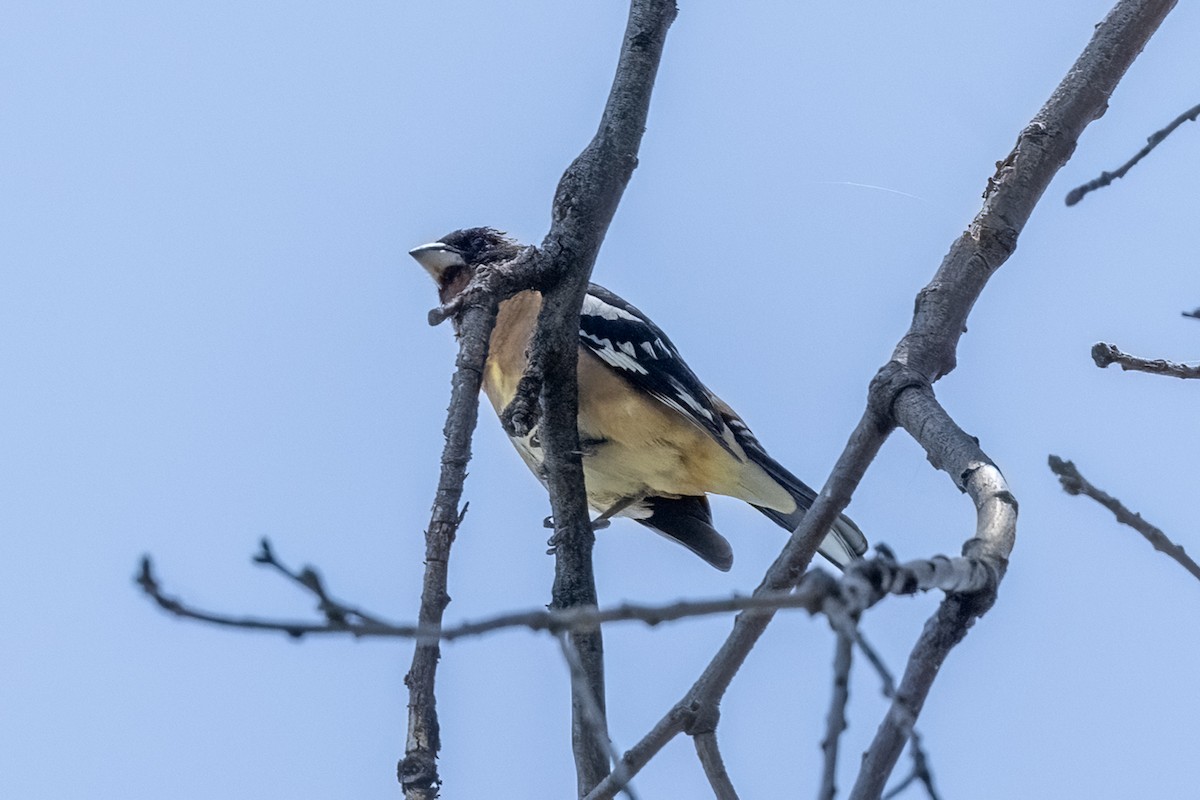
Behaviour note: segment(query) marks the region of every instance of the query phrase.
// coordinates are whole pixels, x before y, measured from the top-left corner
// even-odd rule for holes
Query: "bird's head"
[[[442,237],[436,241],[413,248],[409,253],[430,275],[438,286],[440,302],[446,303],[464,289],[480,265],[506,261],[515,257],[521,250],[520,245],[500,231],[490,228],[482,227],[457,230]]]

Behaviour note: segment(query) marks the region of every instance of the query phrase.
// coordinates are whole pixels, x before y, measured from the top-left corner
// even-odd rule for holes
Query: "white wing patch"
[[[581,329],[580,336],[596,344],[599,349],[592,351],[609,365],[621,369],[645,375],[649,372],[635,357],[633,347],[627,343],[622,343],[615,347],[611,340],[593,335]]]
[[[737,459],[742,457],[730,431],[714,405],[714,399],[682,359],[665,334],[638,310],[604,288],[593,284],[584,298],[580,318],[580,343],[610,367],[619,372],[639,390],[648,394],[703,430]]]
[[[590,292],[585,295],[581,313],[610,320],[627,320],[645,324],[642,320],[634,314],[605,302]]]
[[[711,412],[701,404],[701,402],[684,387],[685,386],[671,375],[670,381],[676,396],[691,409],[692,414],[703,416],[706,419],[713,421],[713,416]]]

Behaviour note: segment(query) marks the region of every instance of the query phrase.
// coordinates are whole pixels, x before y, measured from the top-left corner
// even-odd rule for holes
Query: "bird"
[[[626,516],[687,548],[716,569],[728,572],[733,562],[733,547],[714,527],[708,494],[727,495],[747,502],[790,533],[816,499],[816,492],[772,458],[739,415],[699,380],[667,335],[640,310],[603,286],[590,283],[580,314],[578,367],[579,405],[578,426],[587,499],[599,522]],[[518,256],[525,248],[498,229],[479,227],[458,230],[408,251],[436,282],[443,306],[464,290],[480,266],[501,264]],[[481,386],[498,416],[516,396],[541,304],[541,293],[528,289],[500,302],[483,373]],[[819,552],[842,570],[866,551],[868,542],[854,521],[841,514],[820,543]],[[536,426],[525,435],[509,437],[523,460],[544,484],[543,453]]]

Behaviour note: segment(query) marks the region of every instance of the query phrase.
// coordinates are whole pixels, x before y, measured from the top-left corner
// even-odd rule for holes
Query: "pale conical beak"
[[[431,276],[439,285],[443,275],[447,269],[453,266],[465,266],[466,262],[461,253],[455,248],[440,242],[431,242],[412,249],[409,253]]]

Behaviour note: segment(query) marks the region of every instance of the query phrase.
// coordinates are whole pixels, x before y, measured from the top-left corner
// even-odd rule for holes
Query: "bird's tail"
[[[797,506],[793,512],[787,514],[762,506],[754,507],[789,532],[795,531],[807,511],[816,500],[816,492],[778,463],[764,453],[756,453],[754,460],[792,496]],[[849,563],[863,555],[869,546],[867,540],[856,524],[845,515],[840,515],[820,544],[817,551],[840,569],[844,569]]]
[[[729,542],[713,528],[710,507],[706,496],[690,496],[678,498],[652,497],[644,502],[651,512],[648,517],[637,518],[636,521],[682,544],[714,567],[722,571],[729,571],[733,561],[733,553]]]

